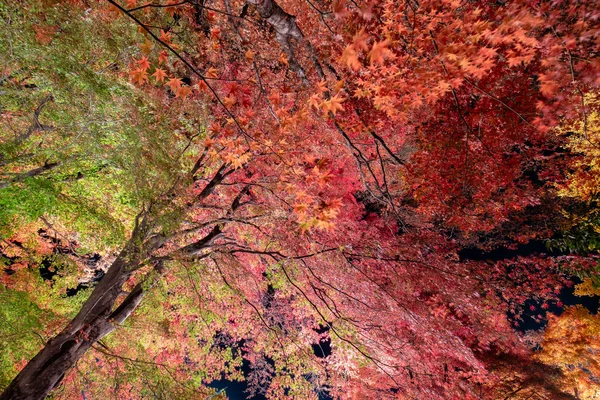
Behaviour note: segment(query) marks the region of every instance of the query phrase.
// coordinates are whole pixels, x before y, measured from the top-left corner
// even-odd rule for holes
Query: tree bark
[[[93,344],[111,332],[131,314],[139,304],[144,294],[144,290],[141,283],[115,308],[115,304],[122,291],[122,287],[133,271],[140,266],[144,235],[143,229],[137,226],[132,236],[100,282],[95,288],[77,315],[60,333],[50,340],[46,344],[15,378],[0,396],[0,400],[32,400],[43,399],[57,386],[68,371],[84,354]]]

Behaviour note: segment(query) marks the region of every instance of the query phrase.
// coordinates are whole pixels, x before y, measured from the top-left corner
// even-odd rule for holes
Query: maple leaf
[[[359,60],[357,53],[353,45],[347,45],[342,54],[339,61],[345,63],[349,67],[356,71],[360,69],[362,65]]]
[[[287,66],[289,66],[288,58],[286,54],[285,53],[281,53],[279,58],[279,62],[286,65]]]
[[[142,85],[146,82],[148,81],[148,77],[146,69],[140,68],[133,70],[130,73],[131,78],[133,82],[139,84],[137,85]]]
[[[374,43],[371,50],[369,54],[370,60],[371,65],[376,64],[383,64],[385,60],[389,58],[393,58],[393,53],[388,48],[391,43],[387,38],[383,41]]]
[[[128,8],[132,8],[136,7],[137,3],[137,0],[126,0],[126,4]]]
[[[215,140],[214,140],[208,136],[204,141],[204,145],[206,148],[210,148],[211,147],[215,144]]]
[[[223,99],[223,103],[228,109],[232,107],[236,104],[237,100],[234,95],[231,95],[224,98]]]
[[[299,220],[300,221],[304,221],[308,213],[309,208],[309,204],[308,204],[304,202],[298,202],[294,203],[293,208],[295,213],[298,214]]]
[[[328,184],[333,178],[334,177],[330,170],[328,169],[321,171],[321,169],[317,166],[316,165],[313,169],[312,173],[315,178],[317,183],[321,188]]]
[[[370,2],[364,4],[359,8],[358,12],[361,17],[362,18],[366,21],[370,21],[373,17],[373,8],[374,4]]]
[[[158,68],[156,68],[154,73],[152,75],[156,80],[157,83],[163,83],[166,76],[166,71],[162,69]]]
[[[216,68],[212,67],[206,71],[206,78],[215,79],[219,78],[218,77],[218,71]]]
[[[237,156],[235,156],[235,155],[231,157],[230,162],[232,166],[235,170],[240,168],[250,160],[251,154],[247,152],[241,155]]]
[[[140,45],[140,49],[141,49],[143,53],[148,54],[152,51],[153,45],[147,38],[146,41],[145,40],[144,44]]]
[[[192,94],[192,90],[189,86],[185,85],[180,87],[179,87],[176,92],[176,98],[178,98],[180,97],[185,99],[188,96]]]
[[[332,11],[336,18],[343,18],[346,14],[347,11],[345,5],[345,0],[334,0],[332,4]]]
[[[175,93],[182,87],[182,83],[181,79],[177,78],[172,78],[165,84],[170,88],[173,93]]]
[[[344,106],[343,108],[342,104],[345,100],[346,99],[341,97],[340,98],[339,93],[334,96],[332,96],[329,100],[323,101],[322,106],[323,111],[326,116],[330,111],[335,117],[337,111],[344,111]]]
[[[326,219],[322,219],[316,218],[314,223],[314,227],[317,229],[322,230],[330,230],[334,228],[335,227],[334,223]]]
[[[172,7],[167,7],[166,6],[165,11],[172,19],[177,11],[177,7],[175,6],[170,6]],[[167,5],[171,5],[176,4],[178,0],[169,0],[167,3]]]
[[[158,59],[158,63],[161,64],[166,64],[168,60],[168,54],[166,50],[162,50],[159,54]]]
[[[557,83],[553,81],[551,77],[545,74],[541,74],[539,75],[540,87],[540,92],[546,97],[552,97],[558,88],[558,84]]]
[[[352,45],[356,51],[364,50],[368,50],[368,40],[371,39],[369,35],[365,33],[365,28],[362,28],[361,30],[354,35]]]
[[[138,64],[139,68],[144,71],[148,70],[150,66],[150,63],[147,57],[142,57],[141,59],[137,60],[136,59],[136,64]]]
[[[164,42],[168,44],[170,44],[172,39],[172,36],[170,32],[165,32],[165,31],[161,29],[159,39]]]
[[[275,91],[272,91],[268,96],[269,101],[274,105],[280,105],[282,101],[282,98],[280,93]]]
[[[319,110],[321,107],[323,100],[321,95],[319,94],[313,94],[309,99],[309,107],[316,109],[314,110]]]
[[[245,53],[245,57],[247,61],[252,62],[254,60],[255,54],[253,51],[249,50],[248,49]]]
[[[327,83],[325,79],[323,79],[318,83],[317,90],[319,94],[322,94],[328,91]]]

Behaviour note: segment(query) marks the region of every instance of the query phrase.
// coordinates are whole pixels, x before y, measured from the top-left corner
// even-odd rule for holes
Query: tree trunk
[[[114,307],[117,299],[122,292],[122,287],[130,275],[140,265],[140,256],[141,240],[137,227],[132,237],[110,267],[105,276],[95,288],[75,318],[57,335],[48,342],[17,376],[0,396],[0,400],[16,400],[25,399],[29,400],[44,399],[52,389],[56,387],[67,372],[84,354],[93,344],[111,332],[133,312],[142,299],[143,293],[141,282],[135,288],[116,309]]]

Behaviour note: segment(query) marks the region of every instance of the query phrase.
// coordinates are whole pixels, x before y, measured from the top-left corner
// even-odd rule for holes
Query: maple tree
[[[598,378],[600,372],[597,360],[594,355],[598,350],[598,336],[600,327],[598,317],[590,314],[588,310],[580,306],[568,308],[560,317],[554,317],[545,333],[542,343],[542,351],[535,356],[547,364],[560,367],[564,372],[561,384],[567,391],[574,394],[577,398],[592,399],[598,396],[600,389]]]
[[[164,396],[192,398],[215,393],[205,385],[221,378],[249,380],[251,391],[273,397],[315,398],[321,393],[340,398],[477,398],[509,395],[515,382],[531,381],[555,398],[570,397],[532,357],[532,353],[505,315],[511,313],[517,326],[526,300],[533,298],[543,306],[559,302],[558,294],[571,275],[595,270],[595,254],[551,256],[541,254],[492,260],[464,259],[460,250],[508,248],[536,239],[548,239],[569,225],[560,208],[572,205],[555,186],[562,185],[585,201],[597,179],[594,150],[600,65],[600,12],[593,1],[567,2],[354,1],[192,0],[155,2],[105,0],[30,1],[21,8],[1,2],[1,17],[11,33],[1,43],[7,55],[0,88],[9,87],[10,106],[3,112],[0,196],[3,251],[15,266],[0,297],[17,313],[33,310],[16,331],[47,325],[42,343],[28,344],[27,357],[12,348],[6,362],[19,371],[0,398],[70,398],[113,391],[124,397]],[[61,310],[35,282],[30,266],[54,250],[37,235],[39,223],[112,259],[106,272],[86,298]],[[81,257],[74,252],[63,258],[53,291],[65,290],[81,268]],[[584,154],[575,179],[564,171],[560,148]],[[563,127],[572,124],[593,147],[566,145]],[[331,342],[331,355],[315,357],[313,343]],[[83,92],[99,100],[85,104]],[[252,372],[242,376],[244,362]]]

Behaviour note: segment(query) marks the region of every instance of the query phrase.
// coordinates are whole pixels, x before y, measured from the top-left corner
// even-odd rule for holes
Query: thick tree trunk
[[[141,282],[116,309],[114,307],[117,299],[122,292],[122,286],[128,278],[133,270],[139,266],[141,241],[140,236],[135,233],[113,263],[104,277],[96,287],[75,318],[57,335],[49,341],[18,375],[0,396],[0,400],[18,400],[22,399],[33,400],[45,398],[52,389],[56,387],[67,372],[83,355],[93,344],[111,332],[133,312],[142,299],[143,293]]]

